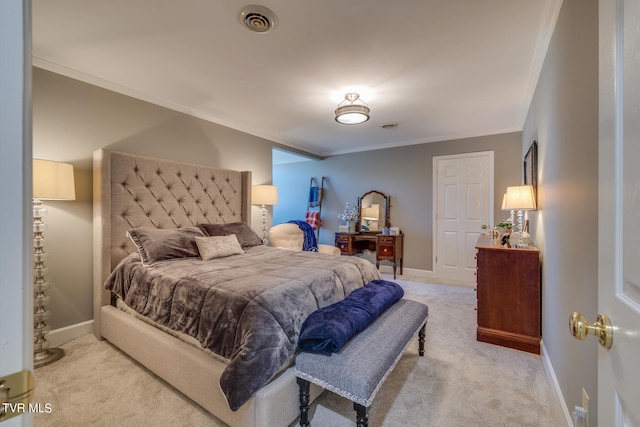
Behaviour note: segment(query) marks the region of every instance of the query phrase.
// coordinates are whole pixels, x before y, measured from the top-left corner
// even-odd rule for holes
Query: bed
[[[234,426],[287,426],[298,416],[298,390],[290,364],[298,327],[310,311],[345,297],[350,291],[380,276],[372,264],[356,258],[290,251],[258,245],[243,247],[243,253],[205,261],[196,257],[145,264],[144,253],[138,250],[127,232],[131,230],[187,230],[203,224],[211,224],[215,227],[243,223],[250,224],[251,173],[221,169],[102,150],[94,152],[94,332],[97,338],[106,339],[227,424]],[[202,277],[200,269],[213,269],[214,282],[197,279],[216,292],[217,301],[227,301],[219,296],[239,293],[238,289],[246,289],[240,318],[248,320],[236,330],[237,340],[229,339],[234,333],[227,331],[227,338],[211,338],[211,333],[193,327],[194,320],[179,322],[185,326],[177,331],[166,326],[168,315],[142,316],[131,309],[136,307],[135,289],[127,291],[122,283],[114,286],[114,276],[138,277],[132,272],[144,276],[150,269],[148,264],[165,275],[177,276],[179,271],[199,271],[192,276]],[[294,302],[296,309],[278,307],[276,289],[284,288],[288,303]],[[268,353],[278,355],[279,359],[266,364],[264,373],[260,364],[250,363]],[[251,342],[259,329],[267,329],[271,334]],[[236,310],[235,302],[220,307],[223,313]],[[120,299],[105,289],[105,282],[111,283]],[[278,346],[278,351],[269,351],[269,335]],[[244,350],[261,345],[261,351],[249,354]],[[219,324],[211,320],[212,330],[219,331]],[[216,304],[211,304],[203,313],[213,312]],[[190,283],[174,289],[188,289],[194,289]],[[311,394],[314,399],[322,390],[314,389]],[[184,283],[189,278],[181,276],[177,283]],[[283,317],[284,312],[293,312],[293,317]],[[269,301],[275,308],[264,308]],[[223,316],[219,313],[211,316],[215,319]],[[263,327],[251,329],[252,324]],[[224,276],[227,282],[217,279]]]

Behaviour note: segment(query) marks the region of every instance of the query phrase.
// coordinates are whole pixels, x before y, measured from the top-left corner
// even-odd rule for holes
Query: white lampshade
[[[257,205],[276,205],[278,202],[278,197],[277,186],[269,185],[253,185],[252,188],[252,192],[251,203]]]
[[[33,159],[33,198],[52,200],[75,200],[75,190],[73,166],[70,164],[38,159]]]
[[[506,208],[507,198],[507,193],[504,193],[502,201],[502,208],[500,208],[504,211],[511,210]]]
[[[520,186],[511,186],[507,188],[506,200],[503,199],[503,209],[508,210],[535,210],[536,206],[533,188],[531,185],[522,185]]]

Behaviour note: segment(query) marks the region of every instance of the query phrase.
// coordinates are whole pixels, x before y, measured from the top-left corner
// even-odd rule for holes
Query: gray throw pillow
[[[198,247],[200,255],[203,260],[207,260],[219,258],[237,254],[245,254],[239,243],[235,235],[231,234],[226,236],[218,236],[196,237],[196,243]]]
[[[197,227],[190,227],[171,229],[159,229],[147,227],[141,227],[127,231],[127,235],[133,242],[136,246],[144,265],[150,265],[158,261],[165,260],[200,256],[196,243],[195,238],[204,236],[203,232]]]
[[[232,234],[235,234],[242,248],[245,248],[264,244],[262,240],[248,224],[241,222],[234,222],[236,223],[218,224],[199,224],[198,227],[208,236],[224,236]]]

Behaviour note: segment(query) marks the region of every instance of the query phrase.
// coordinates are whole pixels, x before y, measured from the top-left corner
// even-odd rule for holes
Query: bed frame
[[[117,263],[136,249],[125,235],[126,230],[135,227],[175,228],[207,223],[251,222],[251,172],[240,172],[109,151],[102,149],[94,152],[93,177],[93,191],[94,209],[93,228],[94,333],[97,338],[107,340],[224,422],[233,426],[289,426],[298,415],[298,389],[291,367],[273,380],[237,411],[231,411],[218,385],[225,363],[198,348],[128,314],[111,305],[111,294],[104,290],[104,282]],[[311,391],[313,400],[322,390],[317,387]]]

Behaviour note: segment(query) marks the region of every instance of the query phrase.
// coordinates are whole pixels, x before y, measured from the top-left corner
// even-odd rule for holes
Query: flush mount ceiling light
[[[345,95],[345,100],[340,103],[335,111],[335,120],[340,123],[350,125],[363,123],[369,120],[370,108],[359,98],[359,94],[351,92]]]
[[[255,32],[264,34],[270,31],[277,26],[277,17],[271,10],[265,7],[257,5],[249,5],[242,8],[239,18],[242,24],[250,30]]]

